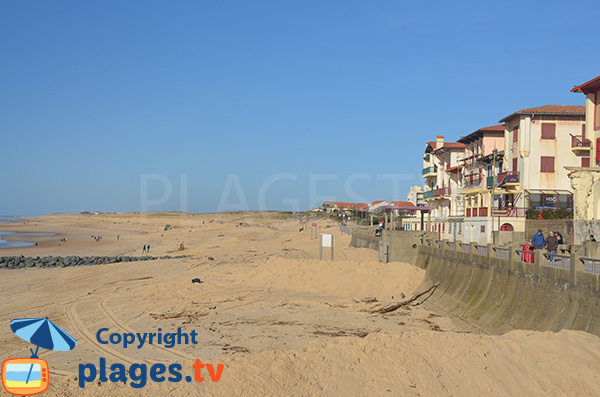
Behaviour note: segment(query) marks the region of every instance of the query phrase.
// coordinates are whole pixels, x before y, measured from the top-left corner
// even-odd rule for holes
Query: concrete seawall
[[[514,329],[527,329],[541,331],[558,331],[562,329],[581,330],[600,336],[600,276],[584,272],[583,265],[572,256],[572,268],[565,270],[532,263],[521,263],[513,251],[508,259],[496,258],[492,250],[490,256],[480,256],[475,251],[465,252],[456,249],[440,248],[434,246],[418,245],[414,263],[410,261],[411,255],[405,255],[406,260],[392,258],[414,264],[426,270],[426,277],[419,290],[423,290],[435,283],[440,283],[435,292],[425,304],[434,308],[439,308],[452,315],[480,327],[483,331],[494,334],[504,333]],[[363,241],[363,236],[353,236],[352,243],[370,248],[375,243]],[[394,238],[389,238],[392,253],[403,251],[394,247]],[[410,236],[405,234],[400,240],[409,240]]]

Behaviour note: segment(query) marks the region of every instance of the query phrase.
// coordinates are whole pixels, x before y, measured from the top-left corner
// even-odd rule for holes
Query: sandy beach
[[[61,268],[0,269],[0,359],[28,357],[31,344],[15,336],[8,325],[13,318],[48,317],[78,340],[76,348],[68,352],[42,350],[39,356],[50,364],[50,387],[46,395],[110,396],[115,395],[324,395],[422,396],[443,395],[597,395],[600,388],[600,339],[587,333],[571,331],[551,332],[513,331],[503,335],[487,335],[471,325],[413,303],[385,315],[369,313],[374,308],[402,300],[423,289],[424,270],[402,262],[379,263],[377,251],[347,247],[351,237],[340,232],[337,222],[324,219],[318,220],[319,232],[335,234],[335,259],[319,261],[318,240],[311,238],[310,231],[300,231],[298,218],[285,213],[203,214],[158,213],[154,214],[51,215],[0,224],[0,231],[57,234],[52,236],[5,236],[5,240],[38,242],[38,247],[3,248],[0,256],[142,256],[142,246],[150,244],[150,256],[187,255],[187,258]],[[101,357],[110,364],[181,364],[183,379],[179,382],[155,382],[149,379],[142,388],[133,388],[130,383],[90,381],[80,388],[79,365],[91,363],[98,367]],[[110,333],[196,332],[198,344],[128,346],[98,343],[97,332],[105,327]],[[225,365],[219,381],[214,383],[205,372],[204,382],[186,381],[197,358],[206,363]],[[178,227],[164,231],[166,223]],[[103,236],[99,242],[91,236]],[[203,283],[191,282],[198,277]]]

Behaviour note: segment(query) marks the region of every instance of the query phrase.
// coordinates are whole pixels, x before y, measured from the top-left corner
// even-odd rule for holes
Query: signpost
[[[331,252],[331,261],[335,260],[334,259],[334,235],[332,234],[320,234],[319,258],[319,260],[322,260],[323,248],[330,248]]]
[[[315,222],[314,221],[311,225],[311,240],[313,239],[313,235],[314,233],[314,238],[317,238],[318,234],[317,229],[317,223]]]

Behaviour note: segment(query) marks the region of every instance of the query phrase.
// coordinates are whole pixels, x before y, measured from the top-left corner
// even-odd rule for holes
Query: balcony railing
[[[449,187],[444,187],[446,188],[442,188],[434,190],[434,196],[438,197],[439,196],[450,196],[451,194],[451,188]]]
[[[433,198],[434,196],[434,191],[432,190],[428,191],[426,191],[423,193],[423,197],[424,199]]]
[[[504,207],[500,208],[494,208],[494,217],[520,217],[524,218],[526,214],[527,208],[517,207]]]
[[[435,166],[429,166],[431,167],[427,167],[422,170],[422,175],[425,176],[427,174],[433,173],[433,174],[437,173],[437,167]]]
[[[520,179],[520,175],[518,171],[509,171],[498,174],[498,186],[502,186],[510,184],[519,184]]]
[[[591,140],[585,138],[581,135],[571,135],[572,138],[571,145],[572,148],[591,148]]]

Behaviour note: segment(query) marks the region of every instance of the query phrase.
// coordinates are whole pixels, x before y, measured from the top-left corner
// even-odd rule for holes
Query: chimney
[[[438,149],[444,145],[444,136],[442,135],[437,135],[436,138],[436,149]]]

